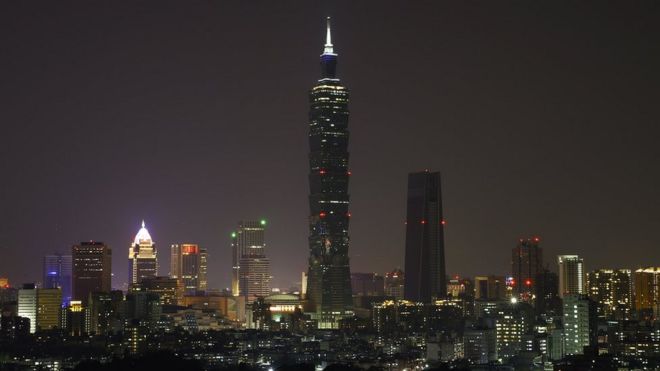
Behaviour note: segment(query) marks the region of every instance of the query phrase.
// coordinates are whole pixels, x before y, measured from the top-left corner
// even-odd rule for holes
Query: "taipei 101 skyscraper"
[[[318,322],[319,328],[337,328],[339,319],[352,315],[352,298],[348,252],[349,242],[349,221],[350,217],[348,188],[350,173],[348,165],[349,160],[348,145],[349,134],[348,127],[349,113],[348,109],[349,93],[336,76],[337,55],[334,51],[331,39],[330,20],[328,17],[326,41],[321,59],[321,78],[310,92],[309,131],[310,152],[309,157],[310,171],[309,176],[310,230],[309,245],[310,251],[307,290],[307,310]]]

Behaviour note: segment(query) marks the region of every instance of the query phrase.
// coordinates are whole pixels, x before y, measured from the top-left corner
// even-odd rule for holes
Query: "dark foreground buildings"
[[[440,173],[426,171],[409,174],[408,185],[406,231],[405,266],[406,275],[404,293],[405,299],[416,302],[430,303],[435,298],[440,298],[446,296],[446,287],[444,241],[444,220],[442,216],[442,207]]]
[[[336,327],[338,319],[351,314],[352,308],[351,286],[348,251],[349,243],[349,201],[348,188],[350,172],[348,166],[349,157],[348,148],[349,133],[348,128],[349,113],[348,109],[349,93],[336,76],[337,54],[334,52],[330,34],[330,24],[328,19],[326,44],[321,59],[322,77],[310,92],[309,132],[310,153],[309,158],[310,171],[309,175],[310,191],[309,199],[310,207],[310,229],[309,246],[310,250],[307,295],[307,311],[315,315],[320,328]]]

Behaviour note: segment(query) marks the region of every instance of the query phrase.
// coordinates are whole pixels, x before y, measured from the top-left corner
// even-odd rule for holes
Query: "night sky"
[[[339,76],[350,90],[351,270],[383,272],[403,266],[407,172],[429,169],[442,171],[448,274],[505,274],[510,268],[510,253],[520,236],[541,235],[546,263],[555,271],[557,253],[584,255],[586,268],[660,266],[660,3],[648,1],[456,1],[451,2],[355,1],[324,3],[313,1],[78,1],[5,1],[0,4],[0,272],[15,284],[41,280],[41,256],[57,251],[68,252],[72,244],[91,239],[107,242],[113,249],[114,284],[118,287],[127,281],[127,251],[143,217],[159,249],[160,274],[169,272],[169,244],[194,241],[210,249],[209,286],[228,288],[231,272],[230,233],[240,219],[268,219],[267,241],[275,286],[286,288],[300,280],[300,272],[308,268],[307,93],[318,78],[326,15],[333,16],[333,41],[339,56]]]

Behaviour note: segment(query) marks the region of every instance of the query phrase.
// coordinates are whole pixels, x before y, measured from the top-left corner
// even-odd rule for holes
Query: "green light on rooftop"
[[[266,225],[266,220],[264,219],[263,218],[260,222],[261,225],[264,226]]]
[[[236,238],[236,233],[234,232],[232,232],[231,235],[232,238]]]

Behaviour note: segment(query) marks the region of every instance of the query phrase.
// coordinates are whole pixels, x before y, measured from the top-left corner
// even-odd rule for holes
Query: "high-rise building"
[[[142,279],[157,276],[158,265],[157,264],[157,255],[156,246],[145,226],[145,222],[143,220],[141,227],[135,237],[133,243],[130,247],[128,256],[129,262],[129,285],[138,284]]]
[[[58,288],[52,288],[48,289],[38,288],[33,284],[26,284],[18,292],[18,315],[29,319],[30,323],[30,333],[34,333],[38,331],[59,328],[61,323],[60,318],[62,303],[62,291]]]
[[[583,259],[576,255],[558,255],[559,273],[559,288],[558,293],[561,298],[568,294],[585,294],[585,271],[583,265]]]
[[[631,319],[633,306],[632,297],[632,274],[630,269],[619,269],[615,270],[609,269],[601,269],[587,273],[587,294],[591,300],[595,302],[597,306],[597,312],[599,316],[609,319],[622,320],[626,320]]]
[[[404,272],[400,269],[396,269],[392,271],[385,274],[384,281],[384,291],[386,296],[392,297],[397,300],[403,300],[404,296],[404,291],[405,277]]]
[[[596,321],[597,317],[594,303],[584,295],[576,294],[565,294],[563,298],[563,323],[565,342],[565,354],[570,355],[579,354],[583,354],[585,346],[595,345],[595,335],[597,330]]]
[[[651,317],[660,318],[660,267],[649,267],[647,268],[637,269],[634,274],[635,306],[635,310],[640,312],[643,317]]]
[[[171,270],[170,277],[182,280],[186,294],[194,294],[199,291],[206,291],[206,250],[200,247],[196,244],[173,244],[171,247]]]
[[[535,282],[536,296],[534,305],[537,315],[546,315],[546,317],[551,317],[559,315],[562,309],[562,304],[558,294],[559,279],[557,274],[546,269],[544,269],[537,274]]]
[[[43,288],[61,288],[63,304],[67,304],[71,300],[72,292],[72,255],[53,254],[44,256],[43,273]]]
[[[58,288],[41,288],[37,290],[37,307],[36,320],[37,330],[46,330],[60,328],[62,307],[62,290]]]
[[[37,290],[35,284],[25,284],[18,292],[18,316],[29,319],[30,333],[35,333],[37,328]]]
[[[238,295],[246,297],[249,304],[258,297],[265,297],[270,295],[270,260],[266,257],[265,248],[265,234],[266,220],[258,221],[240,221],[236,232],[232,233],[233,260],[234,273],[232,287],[238,286]],[[238,282],[234,282],[237,278]]]
[[[314,314],[320,327],[337,327],[339,318],[352,314],[352,296],[348,250],[349,246],[349,221],[350,217],[348,188],[350,175],[348,146],[349,138],[348,124],[349,114],[348,108],[349,93],[336,76],[337,55],[334,51],[331,40],[330,21],[328,17],[325,48],[321,56],[321,77],[310,92],[309,131],[309,143],[310,147],[309,162],[310,168],[309,179],[310,191],[309,200],[310,212],[309,225],[310,229],[309,244],[310,251],[307,290],[307,311]]]
[[[424,171],[409,174],[408,181],[405,259],[405,270],[406,274],[404,296],[409,301],[429,303],[435,298],[442,298],[446,296],[445,256],[444,251],[444,220],[442,214],[441,179],[439,172]]]
[[[110,292],[111,288],[111,283],[112,255],[111,250],[108,246],[101,242],[81,242],[81,244],[72,246],[72,258],[73,262],[72,279],[72,300],[80,301],[84,306],[87,302],[89,294],[96,291],[105,292]]]
[[[512,270],[514,294],[518,300],[526,302],[532,302],[536,291],[536,276],[542,269],[542,248],[539,247],[540,237],[533,237],[526,239],[520,239],[518,245],[512,249]]]

